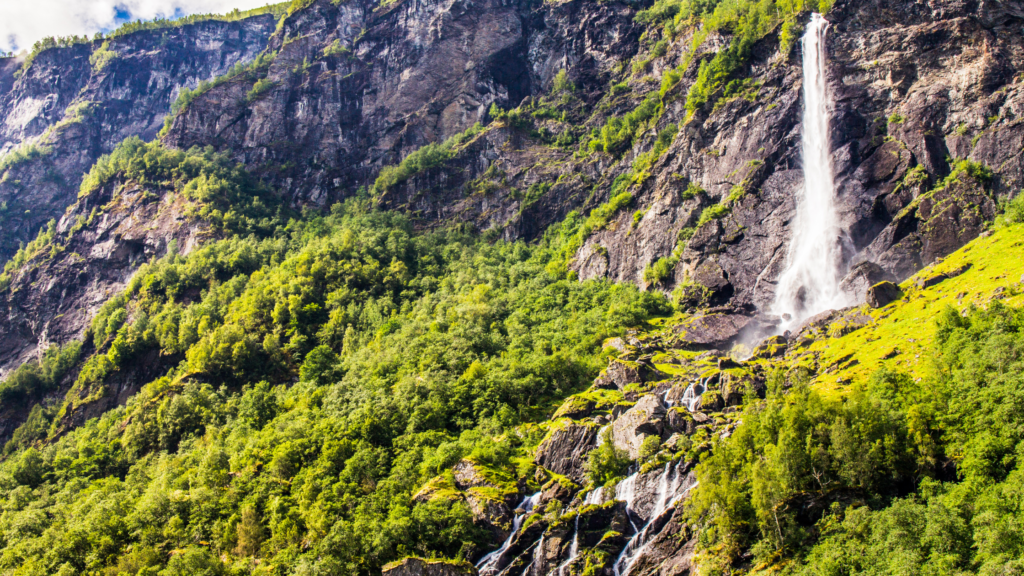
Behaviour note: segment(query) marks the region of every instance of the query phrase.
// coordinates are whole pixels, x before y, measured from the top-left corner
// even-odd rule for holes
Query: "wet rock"
[[[479,572],[470,564],[463,561],[428,559],[409,557],[397,562],[385,565],[382,570],[383,576],[474,576]]]
[[[652,394],[643,397],[635,405],[615,419],[612,425],[612,439],[616,446],[627,451],[632,459],[638,458],[640,447],[644,439],[650,435],[661,436],[663,428],[663,421],[666,411],[658,397]]]
[[[634,561],[629,573],[641,576],[687,576],[695,572],[697,567],[692,560],[697,542],[696,537],[683,520],[680,506],[660,529],[650,543]]]
[[[872,286],[868,291],[866,295],[866,303],[873,308],[881,308],[901,297],[901,292],[898,286],[891,282],[885,281]]]
[[[596,445],[598,430],[597,426],[572,422],[563,424],[559,423],[557,428],[538,446],[534,460],[537,465],[545,468],[557,474],[563,475],[580,484],[585,483],[585,464],[589,453]]]

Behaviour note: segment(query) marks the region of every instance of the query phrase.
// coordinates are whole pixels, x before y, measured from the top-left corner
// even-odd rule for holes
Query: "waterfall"
[[[689,412],[693,412],[700,406],[701,396],[706,391],[706,379],[699,379],[692,382],[684,392],[680,399],[680,403],[685,406]]]
[[[828,23],[820,14],[814,13],[802,38],[803,54],[803,95],[804,99],[802,145],[804,184],[796,203],[797,209],[786,269],[779,280],[772,311],[783,316],[785,320],[780,330],[797,328],[802,320],[823,311],[848,305],[848,298],[839,288],[842,270],[842,247],[845,235],[839,225],[835,202],[835,187],[832,168],[828,118],[829,99],[827,92],[824,43]]]
[[[583,507],[594,505],[599,505],[603,503],[604,499],[604,486],[600,486],[586,495],[583,502]]]
[[[476,567],[481,575],[495,573],[504,553],[509,549],[524,519],[530,515],[540,498],[542,492],[538,492],[525,498],[517,507],[517,509],[522,509],[524,513],[515,515],[511,532],[500,548],[486,555],[477,563]]]
[[[564,576],[565,569],[578,557],[579,549],[579,543],[578,539],[579,533],[579,525],[580,515],[578,512],[575,519],[574,532],[574,536],[571,544],[568,558],[560,565],[558,567],[556,571],[557,576]]]
[[[652,540],[651,529],[657,519],[667,510],[675,506],[679,499],[694,486],[689,486],[682,495],[677,495],[683,479],[678,472],[680,461],[673,467],[671,462],[666,464],[664,471],[660,477],[656,491],[657,498],[655,505],[642,529],[638,530],[628,542],[613,565],[613,572],[615,576],[627,576],[633,564],[644,552]],[[627,505],[627,517],[630,510],[631,500]]]
[[[626,514],[635,532],[639,529],[633,521],[631,513],[633,501],[636,495],[635,486],[639,472],[636,472],[631,475],[617,484],[615,488],[615,499],[626,503]]]
[[[533,553],[531,563],[526,568],[522,574],[522,576],[527,576],[531,573],[533,569],[538,563],[543,561],[543,557],[544,535],[542,534],[539,540],[535,545],[536,546]]]

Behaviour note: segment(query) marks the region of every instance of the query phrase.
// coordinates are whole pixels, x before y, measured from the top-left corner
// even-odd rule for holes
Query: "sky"
[[[54,36],[86,35],[92,37],[96,32],[112,30],[125,21],[131,20],[176,17],[198,13],[224,13],[236,8],[244,10],[263,6],[274,2],[270,0],[0,0],[0,51],[18,51],[31,48],[32,44],[43,37]]]

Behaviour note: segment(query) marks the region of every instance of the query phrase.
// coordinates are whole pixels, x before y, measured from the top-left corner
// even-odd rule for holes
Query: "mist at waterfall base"
[[[851,305],[853,299],[839,288],[844,270],[843,245],[848,242],[846,234],[839,225],[836,203],[829,134],[829,102],[825,65],[825,40],[828,23],[821,15],[814,13],[802,38],[803,58],[803,83],[802,150],[804,183],[796,200],[796,211],[786,268],[779,280],[771,312],[783,318],[779,333],[799,327],[804,320],[818,313]]]

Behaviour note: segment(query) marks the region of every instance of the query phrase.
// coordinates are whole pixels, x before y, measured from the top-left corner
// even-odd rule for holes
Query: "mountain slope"
[[[1021,558],[1020,411],[1022,182],[1023,13],[1007,2],[688,2],[393,2],[296,0],[279,15],[196,23],[42,51],[16,82],[13,62],[0,62],[11,143],[46,143],[49,153],[3,155],[16,198],[51,198],[63,215],[9,260],[0,276],[0,365],[7,373],[0,387],[0,569],[6,574],[130,574],[649,575],[779,573],[1011,574]],[[812,9],[826,11],[833,168],[844,229],[843,287],[862,305],[824,311],[784,334],[768,308],[788,254],[801,175],[801,33]],[[60,108],[71,94],[59,91],[18,134],[15,111],[33,108],[29,78],[75,69],[101,104]],[[155,49],[162,37],[210,39],[183,53]],[[53,159],[66,182],[49,188],[35,180]],[[103,140],[85,154],[77,134]],[[214,81],[188,75],[192,61]],[[82,120],[45,128],[69,113]],[[143,103],[124,112],[124,93]]]

